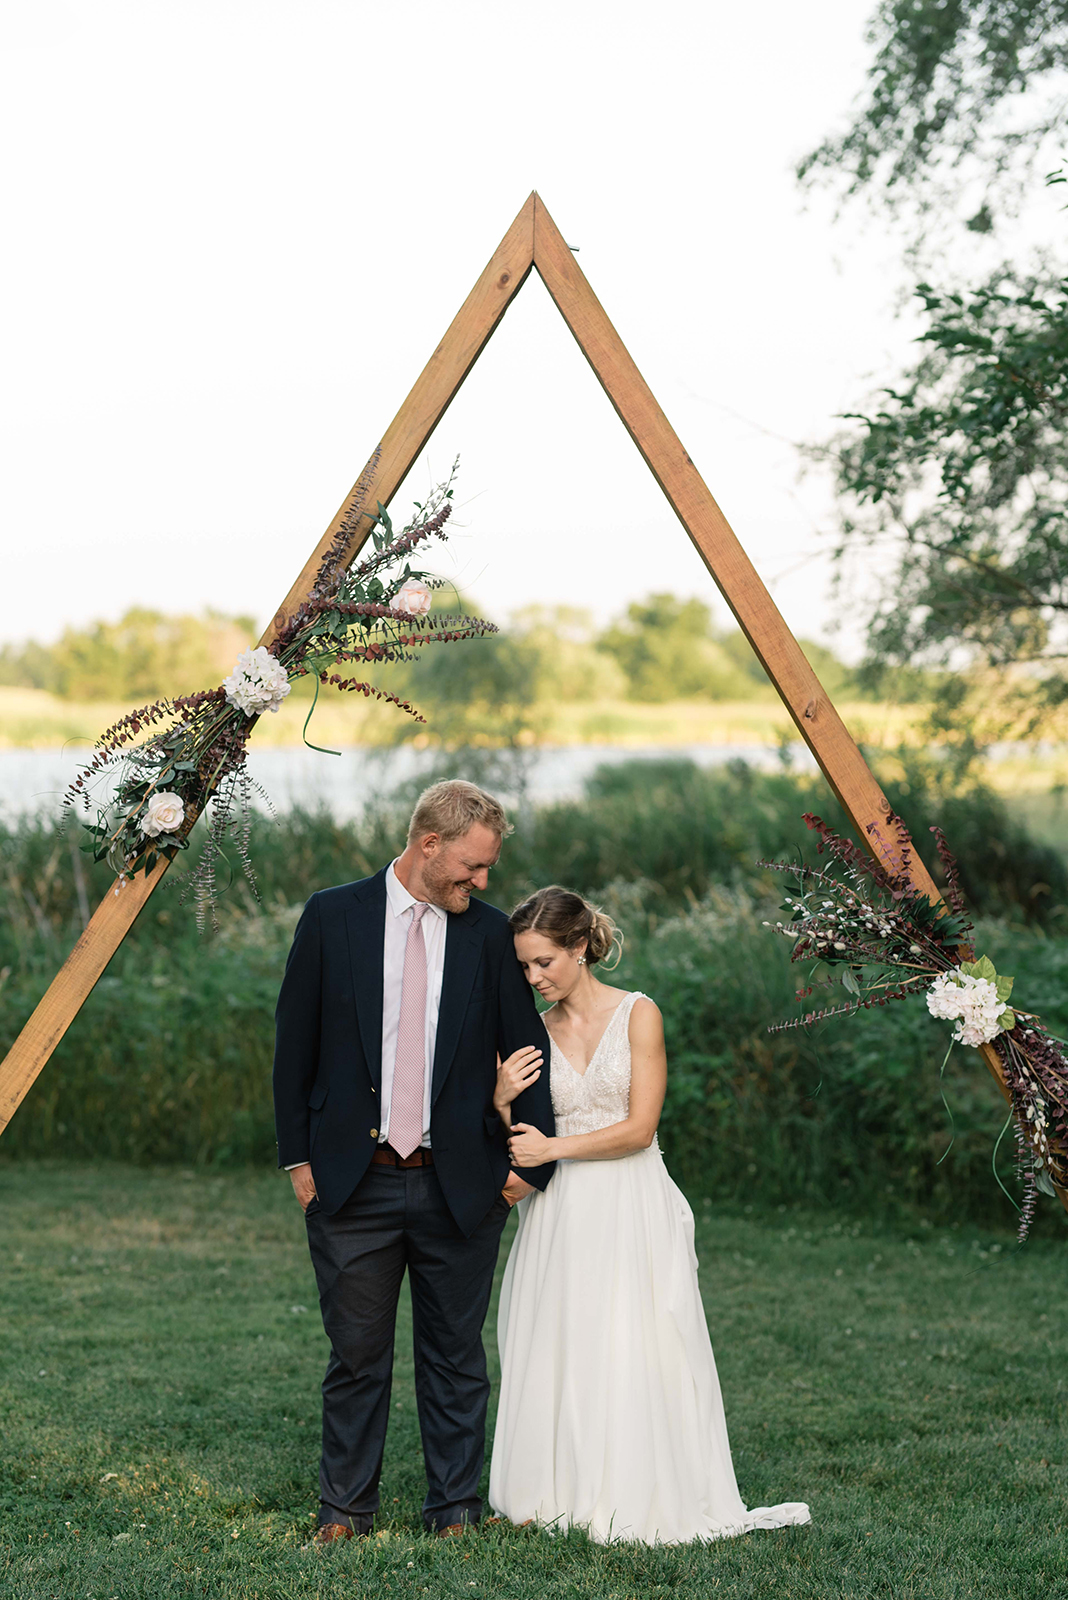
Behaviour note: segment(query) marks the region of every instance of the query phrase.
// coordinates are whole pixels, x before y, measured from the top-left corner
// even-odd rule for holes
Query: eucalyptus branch
[[[1012,1100],[1025,1196],[1019,1227],[1024,1238],[1033,1212],[1033,1190],[1068,1189],[1068,1058],[1037,1016],[1008,1005],[1014,979],[999,974],[986,956],[974,961],[958,870],[940,828],[932,829],[946,876],[948,906],[934,902],[916,890],[909,877],[911,847],[896,816],[886,821],[896,845],[878,838],[881,859],[874,860],[811,813],[804,818],[830,859],[816,868],[802,862],[761,862],[767,869],[790,874],[798,886],[783,899],[788,920],[766,925],[792,942],[791,961],[813,963],[809,984],[797,993],[800,1001],[827,983],[819,976],[825,968],[846,993],[843,1000],[774,1024],[771,1033],[803,1028],[924,993],[932,1015],[956,1020],[954,1039],[971,1046],[989,1042],[998,1053]]]
[[[381,503],[373,513],[363,509],[373,483],[377,453],[360,481],[317,572],[312,588],[271,644],[246,650],[223,685],[191,695],[165,698],[124,715],[105,731],[63,798],[67,818],[80,806],[90,842],[82,847],[113,864],[118,876],[117,894],[136,871],[151,871],[161,856],[170,859],[186,848],[195,818],[210,805],[210,821],[200,856],[187,882],[200,926],[216,921],[217,870],[223,864],[231,872],[224,845],[231,833],[244,874],[255,894],[255,878],[248,846],[252,797],[263,793],[247,772],[248,739],[260,715],[279,709],[296,679],[313,675],[317,683],[373,698],[423,722],[420,711],[398,693],[367,680],[362,673],[344,674],[332,669],[415,659],[414,652],[426,645],[472,639],[497,631],[489,621],[469,616],[428,615],[439,580],[412,566],[412,554],[433,539],[446,539],[456,467],[398,535]],[[350,554],[365,519],[370,519],[373,553],[349,569]],[[113,776],[113,791],[102,803],[94,800],[92,790]]]

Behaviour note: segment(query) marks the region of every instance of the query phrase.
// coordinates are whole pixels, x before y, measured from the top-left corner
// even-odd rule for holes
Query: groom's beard
[[[432,860],[423,869],[423,883],[427,898],[433,904],[449,912],[456,913],[465,911],[469,904],[471,885],[469,881],[463,884],[457,883],[445,866],[438,866]]]

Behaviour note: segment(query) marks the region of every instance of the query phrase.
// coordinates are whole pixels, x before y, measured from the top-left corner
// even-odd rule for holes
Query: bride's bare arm
[[[512,1125],[511,1104],[541,1076],[542,1052],[535,1045],[516,1050],[502,1063],[498,1054],[497,1079],[493,1102],[494,1107],[507,1129]]]
[[[658,1126],[666,1089],[667,1069],[662,1017],[654,1003],[643,996],[633,1004],[628,1029],[631,1052],[631,1079],[628,1116],[625,1120],[587,1134],[548,1138],[535,1128],[522,1123],[514,1123],[509,1145],[513,1165],[520,1168],[560,1159],[612,1159],[625,1156],[650,1146]]]

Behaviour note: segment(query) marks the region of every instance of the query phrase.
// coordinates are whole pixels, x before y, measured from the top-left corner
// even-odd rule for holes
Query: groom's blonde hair
[[[483,824],[502,839],[513,831],[503,807],[497,799],[468,781],[454,778],[434,784],[419,796],[409,824],[408,837],[409,844],[433,832],[446,842],[462,837],[476,824]]]

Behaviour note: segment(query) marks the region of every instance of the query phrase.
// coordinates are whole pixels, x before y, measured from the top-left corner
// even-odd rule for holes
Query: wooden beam
[[[530,195],[388,429],[379,447],[302,569],[260,642],[271,643],[309,592],[324,554],[363,488],[367,503],[389,504],[534,264],[614,407],[693,542],[863,842],[874,853],[897,843],[885,828],[889,804],[742,547],[641,376],[538,195]],[[109,891],[0,1067],[0,1133],[6,1126],[168,867],[164,859],[151,873]],[[910,875],[923,892],[937,899],[936,887],[914,851]],[[981,1051],[1003,1094],[1008,1098],[997,1054],[987,1045]],[[353,528],[346,559],[353,560],[367,537],[368,528]]]
[[[362,485],[370,483],[365,502],[389,504],[530,271],[532,265],[535,197],[530,195],[387,430],[381,444],[306,563],[260,641],[269,644],[310,591],[322,560]],[[0,1133],[7,1125],[167,869],[165,859],[149,875],[141,874],[121,887],[113,884],[0,1066]],[[355,557],[368,535],[369,522],[350,539],[348,561]]]
[[[141,873],[120,889],[115,884],[97,908],[76,944],[0,1065],[0,1133],[5,1128],[102,973],[136,917],[165,873],[168,863],[162,858],[150,874]]]
[[[535,196],[534,266],[617,413],[693,543],[866,848],[878,859],[880,846],[897,856],[897,839],[885,826],[891,806],[753,565],[628,352],[539,196]],[[923,893],[937,901],[941,896],[914,848],[910,860],[910,878]],[[983,1046],[982,1054],[1004,1097],[1010,1099],[1000,1061],[992,1046]]]
[[[366,498],[372,511],[377,500],[387,506],[420,454],[531,269],[533,259],[535,194],[530,195],[382,438],[376,467],[372,458],[305,565],[260,642],[268,645],[310,591],[322,560],[350,508],[358,483],[370,473],[374,489]],[[369,525],[349,543],[348,561],[353,560],[368,535]]]

